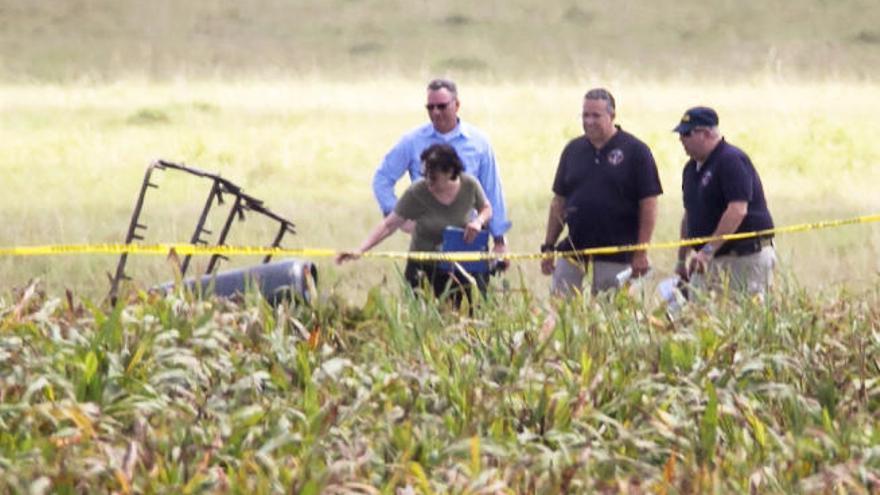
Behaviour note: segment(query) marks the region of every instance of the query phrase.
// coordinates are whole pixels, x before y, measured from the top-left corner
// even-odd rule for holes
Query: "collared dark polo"
[[[635,244],[638,239],[640,200],[663,194],[656,165],[648,146],[631,134],[619,128],[614,136],[600,149],[595,148],[585,136],[574,139],[563,149],[553,185],[553,192],[566,200],[565,220],[568,226],[570,238],[576,249]],[[601,260],[627,262],[631,260],[632,252],[596,257]]]
[[[741,150],[722,139],[698,171],[695,160],[691,159],[685,165],[682,182],[684,207],[687,219],[687,237],[702,237],[712,235],[729,203],[733,201],[747,201],[749,210],[736,232],[749,232],[773,228],[774,224],[766,202],[761,181],[749,157]],[[723,255],[739,247],[756,241],[752,240],[726,241],[717,252],[715,256]]]

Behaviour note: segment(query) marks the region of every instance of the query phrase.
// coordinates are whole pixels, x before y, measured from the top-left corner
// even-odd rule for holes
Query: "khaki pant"
[[[582,286],[585,275],[586,263],[581,261],[568,258],[559,258],[556,263],[551,282],[551,294],[565,297],[584,290]],[[591,293],[594,295],[601,291],[618,288],[617,274],[629,267],[630,263],[601,261],[593,261],[592,266],[592,276]]]
[[[771,246],[766,246],[760,251],[749,255],[741,256],[723,255],[715,258],[710,262],[706,276],[698,274],[691,275],[691,285],[696,289],[722,290],[726,285],[732,291],[743,292],[751,294],[765,294],[773,282],[773,272],[776,262],[775,249]]]

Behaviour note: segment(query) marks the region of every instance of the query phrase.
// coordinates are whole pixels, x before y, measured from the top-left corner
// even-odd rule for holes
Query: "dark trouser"
[[[438,267],[438,263],[413,261],[411,260],[406,263],[405,278],[413,289],[419,289],[426,283],[432,288],[435,296],[439,298],[446,292],[449,299],[457,309],[460,305],[464,294],[470,301],[472,286],[468,278],[457,269],[451,273]],[[488,282],[488,273],[470,273],[469,276],[473,278],[481,295],[485,296]]]

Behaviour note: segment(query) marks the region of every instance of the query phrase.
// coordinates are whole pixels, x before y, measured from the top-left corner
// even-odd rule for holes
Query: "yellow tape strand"
[[[799,224],[758,231],[646,244],[590,248],[576,251],[537,253],[511,253],[497,254],[489,252],[367,252],[363,257],[401,259],[410,259],[420,261],[455,261],[462,262],[501,259],[509,260],[538,259],[561,256],[579,256],[602,255],[641,250],[669,249],[695,245],[717,240],[738,240],[776,234],[797,233],[856,224],[880,222],[880,213],[850,218]],[[173,252],[179,255],[258,255],[287,256],[307,258],[335,257],[340,250],[307,248],[295,249],[241,246],[209,246],[186,244],[164,244],[82,244],[11,247],[0,247],[0,256],[44,256],[74,254],[135,254],[168,255]]]

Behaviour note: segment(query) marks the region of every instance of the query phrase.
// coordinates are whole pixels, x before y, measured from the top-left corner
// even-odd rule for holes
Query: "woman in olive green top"
[[[465,242],[472,242],[491,217],[492,211],[483,191],[476,179],[463,173],[463,165],[454,148],[445,144],[436,144],[425,149],[421,156],[425,179],[414,182],[398,201],[394,209],[368,236],[356,251],[340,253],[335,259],[338,264],[352,259],[356,259],[396,231],[408,220],[414,220],[415,226],[410,247],[410,251],[440,251],[443,240],[443,230],[448,226],[463,227]],[[435,295],[439,296],[447,289],[450,282],[455,286],[468,284],[467,280],[461,280],[453,274],[437,269],[437,262],[423,262],[408,260],[405,275],[412,288],[419,288],[425,279],[432,285]],[[485,288],[485,274],[473,274],[481,291]],[[471,213],[474,209],[479,213],[471,220]],[[460,302],[460,294],[453,302]]]

